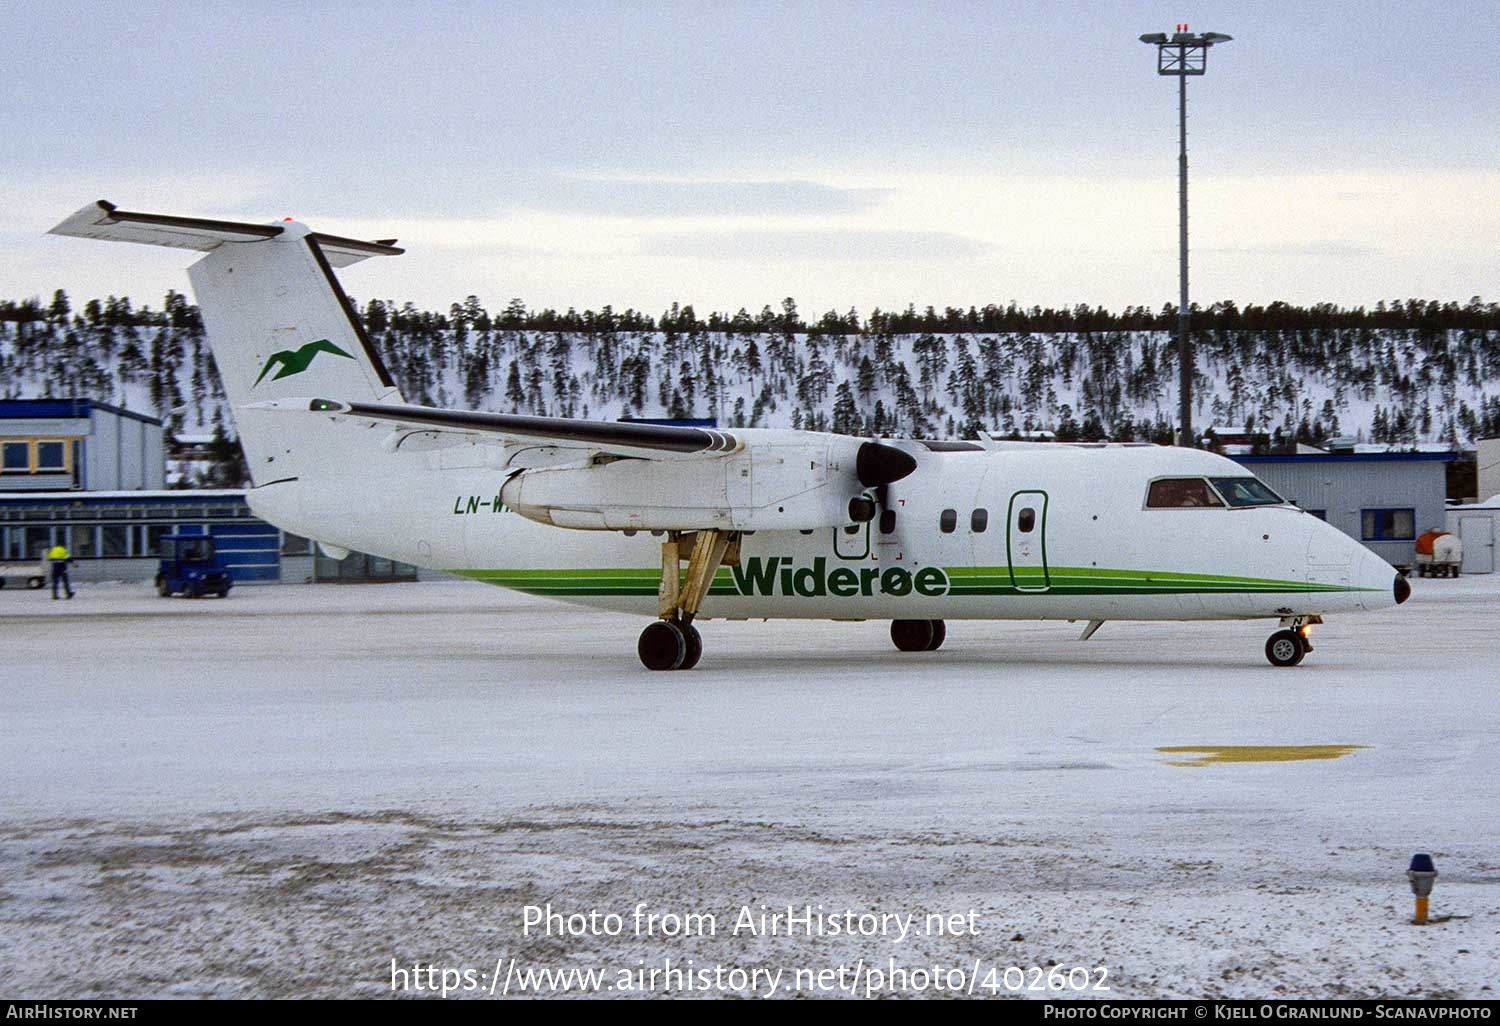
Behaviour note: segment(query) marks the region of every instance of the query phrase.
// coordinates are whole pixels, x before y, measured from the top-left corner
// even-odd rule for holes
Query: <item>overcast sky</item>
[[[1194,301],[1373,303],[1381,298],[1500,299],[1500,2],[1031,3],[521,3],[22,3],[0,0],[8,44],[0,70],[0,297],[125,294],[156,307],[167,288],[187,289],[185,253],[46,237],[45,230],[81,205],[103,197],[129,209],[261,221],[292,215],[326,232],[402,240],[407,256],[363,263],[342,273],[349,292],[443,307],[472,293],[494,309],[516,295],[532,306],[661,310],[673,301],[732,312],[796,298],[804,313],[934,305],[1162,304],[1176,301],[1176,80],[1155,75],[1155,52],[1136,37],[1182,22],[1235,37],[1212,51],[1208,76],[1189,81]]]

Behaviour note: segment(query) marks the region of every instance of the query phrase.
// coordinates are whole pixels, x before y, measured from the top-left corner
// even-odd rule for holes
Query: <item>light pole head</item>
[[[1437,874],[1431,855],[1424,853],[1417,853],[1412,858],[1407,874],[1413,894],[1419,898],[1427,898],[1430,894]]]
[[[1159,75],[1184,76],[1205,75],[1207,54],[1212,46],[1233,40],[1231,36],[1222,33],[1212,32],[1197,34],[1190,32],[1188,23],[1179,23],[1170,38],[1166,33],[1150,33],[1139,36],[1141,42],[1158,46],[1158,71]]]

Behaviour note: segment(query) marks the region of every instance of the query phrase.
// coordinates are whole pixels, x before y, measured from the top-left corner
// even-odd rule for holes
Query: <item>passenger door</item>
[[[1008,524],[1007,553],[1012,584],[1019,592],[1045,592],[1050,586],[1045,541],[1045,530],[1048,496],[1044,491],[1017,491],[1010,498],[1007,520]]]

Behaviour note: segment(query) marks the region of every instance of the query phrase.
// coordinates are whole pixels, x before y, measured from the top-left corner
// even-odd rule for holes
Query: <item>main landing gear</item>
[[[649,670],[684,670],[694,668],[702,654],[702,639],[693,621],[720,565],[739,562],[740,533],[714,529],[688,533],[670,531],[662,546],[662,568],[658,594],[660,619],[644,628],[638,642],[638,654],[643,665]],[[685,578],[680,571],[680,561],[687,558],[688,566]]]
[[[946,636],[946,627],[943,620],[893,620],[891,626],[891,638],[896,648],[902,652],[925,651],[936,651],[943,643]]]
[[[1267,659],[1275,667],[1290,667],[1298,665],[1313,648],[1310,639],[1310,626],[1323,622],[1319,616],[1287,617],[1282,620],[1282,629],[1272,634],[1266,644],[1265,651]]]

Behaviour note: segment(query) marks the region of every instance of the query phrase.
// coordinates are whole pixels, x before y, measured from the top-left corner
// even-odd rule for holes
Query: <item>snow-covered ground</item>
[[[648,674],[633,655],[640,622],[463,583],[241,588],[226,600],[159,600],[145,586],[87,585],[71,603],[0,589],[0,992],[12,997],[388,995],[392,963],[509,972],[509,965],[642,970],[663,963],[787,970],[855,966],[1105,967],[1113,996],[1493,996],[1500,985],[1500,616],[1500,575],[1414,582],[1407,606],[1325,625],[1303,667],[1277,671],[1263,661],[1267,624],[1110,625],[1082,644],[1078,625],[953,623],[940,654],[897,654],[883,624],[705,623],[703,664],[692,673]],[[770,937],[729,934],[739,907],[911,915],[976,913],[978,936]],[[1336,759],[1198,764],[1160,746],[1361,745]],[[523,937],[522,907],[550,903],[556,911],[624,914],[620,937]],[[1414,929],[1405,866],[1414,851],[1432,852],[1439,870],[1432,912],[1470,917]],[[642,901],[650,911],[717,915],[714,937],[634,937],[629,913]]]

